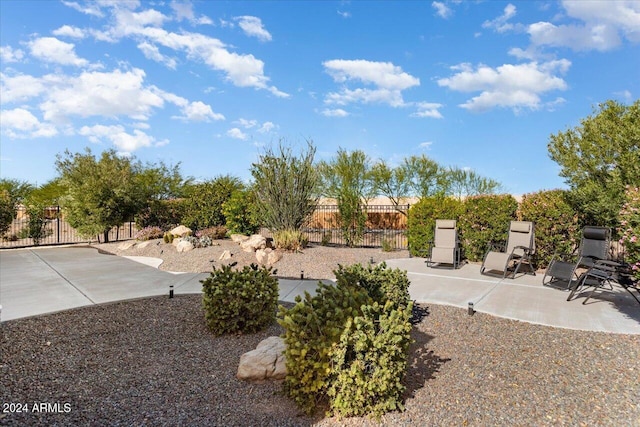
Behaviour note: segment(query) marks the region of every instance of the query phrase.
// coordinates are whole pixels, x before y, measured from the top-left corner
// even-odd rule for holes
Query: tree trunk
[[[105,230],[107,231],[104,231],[103,235],[103,239],[104,243],[109,243],[109,230]]]

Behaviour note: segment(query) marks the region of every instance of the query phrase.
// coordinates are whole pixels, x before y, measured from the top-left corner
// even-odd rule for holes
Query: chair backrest
[[[530,249],[531,253],[535,251],[534,225],[533,222],[525,221],[511,221],[508,238],[506,252],[511,254],[517,246],[523,246]],[[515,249],[514,254],[521,256],[525,254],[522,249]]]
[[[456,220],[436,220],[436,224],[434,236],[434,246],[438,248],[457,248],[457,239]]]
[[[580,247],[579,255],[582,257],[591,257],[605,260],[609,258],[610,240],[610,229],[605,227],[589,226],[585,226],[583,230],[583,234]]]

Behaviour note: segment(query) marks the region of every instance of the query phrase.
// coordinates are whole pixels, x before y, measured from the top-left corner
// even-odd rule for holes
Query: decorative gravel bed
[[[422,306],[425,316],[414,328],[406,386],[406,411],[387,414],[378,421],[362,418],[336,420],[320,413],[313,417],[303,416],[277,383],[249,384],[234,378],[240,355],[254,348],[263,338],[283,332],[277,324],[258,334],[215,337],[206,329],[200,295],[183,295],[172,299],[161,297],[82,308],[33,318],[3,322],[0,326],[0,425],[23,426],[79,425],[138,426],[301,426],[428,425],[523,426],[640,426],[640,336],[571,331],[493,317],[480,313],[470,316],[463,309],[433,305]],[[289,275],[301,264],[316,278],[326,278],[336,260],[344,264],[392,258],[378,249],[342,249],[317,247],[284,259],[279,263]]]

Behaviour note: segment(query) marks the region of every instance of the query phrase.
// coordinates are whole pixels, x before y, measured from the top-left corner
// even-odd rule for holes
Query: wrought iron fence
[[[365,207],[364,212],[366,219],[361,238],[355,239],[354,244],[361,247],[382,247],[386,250],[407,249],[408,245],[406,234],[408,205],[397,206],[391,205],[371,205]],[[340,226],[339,210],[337,205],[319,205],[314,212],[303,230],[311,242],[327,245],[346,245],[351,236],[348,235],[349,231],[343,230]]]
[[[0,248],[11,248],[26,247],[40,245],[56,245],[61,244],[84,243],[99,241],[104,237],[100,236],[95,236],[91,238],[87,238],[80,235],[69,223],[65,221],[59,206],[45,208],[43,218],[42,229],[38,230],[29,223],[29,218],[26,211],[23,207],[18,207],[16,217],[13,221],[8,230],[1,238],[0,243]],[[108,236],[110,241],[114,241],[133,238],[137,231],[135,222],[131,221],[125,223],[119,227],[115,227],[110,230]]]

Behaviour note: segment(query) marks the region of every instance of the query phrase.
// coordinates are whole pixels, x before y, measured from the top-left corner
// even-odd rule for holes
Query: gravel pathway
[[[215,337],[206,329],[200,295],[184,295],[171,299],[161,297],[83,308],[39,317],[3,322],[0,326],[0,425],[23,426],[81,425],[138,426],[303,426],[428,425],[513,426],[640,426],[640,336],[573,331],[492,317],[481,313],[469,317],[464,309],[433,305],[422,306],[427,315],[414,328],[406,386],[406,411],[387,414],[379,422],[365,418],[341,419],[327,418],[321,413],[312,418],[302,416],[293,403],[281,393],[280,383],[250,384],[235,379],[239,355],[254,348],[261,339],[283,332],[277,324],[258,334]],[[359,258],[366,263],[371,250],[340,250],[342,259]],[[326,270],[308,270],[321,277]],[[29,412],[15,413],[26,408]]]

